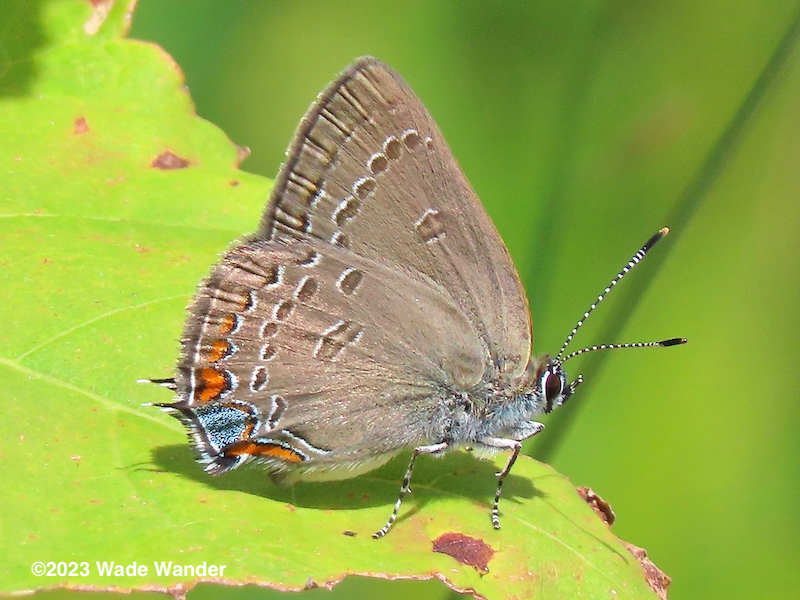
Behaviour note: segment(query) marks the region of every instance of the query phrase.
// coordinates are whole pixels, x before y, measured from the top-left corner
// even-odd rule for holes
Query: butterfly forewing
[[[258,235],[269,240],[316,239],[388,265],[411,276],[440,285],[472,325],[487,352],[486,375],[499,371],[513,379],[526,367],[530,351],[530,322],[525,294],[503,242],[460,169],[428,111],[399,75],[374,58],[363,58],[351,67],[319,97],[302,121],[275,186]],[[429,355],[435,348],[425,347]]]

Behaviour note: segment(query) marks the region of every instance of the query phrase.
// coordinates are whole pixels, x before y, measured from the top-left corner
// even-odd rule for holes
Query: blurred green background
[[[634,251],[658,228],[668,224],[674,231],[598,311],[576,340],[575,346],[687,336],[689,345],[668,350],[623,351],[570,362],[570,373],[583,372],[588,381],[527,451],[551,463],[577,485],[590,485],[615,507],[617,535],[646,549],[655,563],[673,577],[670,599],[797,598],[800,558],[799,325],[800,285],[800,7],[792,2],[762,0],[641,2],[621,1],[252,2],[245,0],[139,0],[130,37],[159,43],[181,66],[199,114],[222,128],[236,143],[253,149],[243,168],[273,178],[299,118],[324,85],[359,54],[374,54],[401,72],[430,109],[509,247],[530,296],[537,353],[555,352],[582,312]],[[440,583],[347,582],[335,592],[307,592],[308,597],[446,597],[449,592]],[[268,590],[199,588],[188,597],[267,598]]]

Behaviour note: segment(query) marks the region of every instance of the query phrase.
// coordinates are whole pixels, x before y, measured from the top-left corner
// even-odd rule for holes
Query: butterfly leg
[[[531,421],[524,424],[519,431],[514,432],[514,437],[519,439],[495,438],[485,438],[480,440],[480,443],[491,448],[503,450],[511,450],[511,454],[504,469],[496,474],[498,478],[498,482],[492,508],[492,522],[494,529],[500,529],[499,514],[499,502],[502,492],[502,488],[506,477],[513,466],[521,450],[521,439],[526,439],[545,429],[543,424]]]
[[[403,499],[406,494],[411,493],[410,483],[415,462],[418,455],[423,454],[437,454],[442,452],[450,445],[446,442],[439,443],[426,446],[419,446],[414,449],[408,466],[404,476],[399,495],[393,510],[386,524],[377,532],[371,537],[378,539],[386,535],[396,519]]]

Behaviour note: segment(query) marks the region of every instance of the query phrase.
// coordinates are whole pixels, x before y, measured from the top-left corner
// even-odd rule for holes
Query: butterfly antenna
[[[599,350],[626,348],[661,347],[666,347],[683,344],[687,342],[687,338],[670,338],[670,339],[652,342],[644,342],[617,344],[602,344],[584,348],[571,353],[559,361],[562,363],[582,354]]]
[[[636,252],[633,256],[591,305],[569,334],[555,358],[555,362],[562,363],[577,355],[596,350],[629,347],[670,346],[687,342],[682,338],[676,338],[655,342],[647,342],[628,344],[612,344],[588,347],[572,353],[565,357],[564,353],[577,332],[585,322],[589,316],[623,277],[635,266],[639,263],[653,246],[669,232],[668,228],[664,227],[651,237],[641,249]]]

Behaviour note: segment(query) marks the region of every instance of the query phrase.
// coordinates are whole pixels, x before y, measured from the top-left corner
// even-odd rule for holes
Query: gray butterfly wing
[[[477,331],[444,289],[435,282],[415,277],[351,252],[316,242],[283,243],[255,240],[229,250],[199,289],[190,311],[176,383],[181,402],[169,407],[181,412],[210,471],[218,474],[250,458],[262,459],[273,472],[293,477],[348,478],[383,463],[403,447],[446,437],[449,426],[447,408],[456,393],[480,385],[487,360]]]
[[[368,56],[357,61],[323,92],[302,120],[274,188],[257,236],[269,240],[316,239],[351,250],[357,254],[427,278],[444,288],[473,326],[489,354],[487,376],[513,380],[525,369],[530,355],[531,329],[526,297],[507,250],[495,228],[458,165],[430,114],[403,79],[386,65]]]

